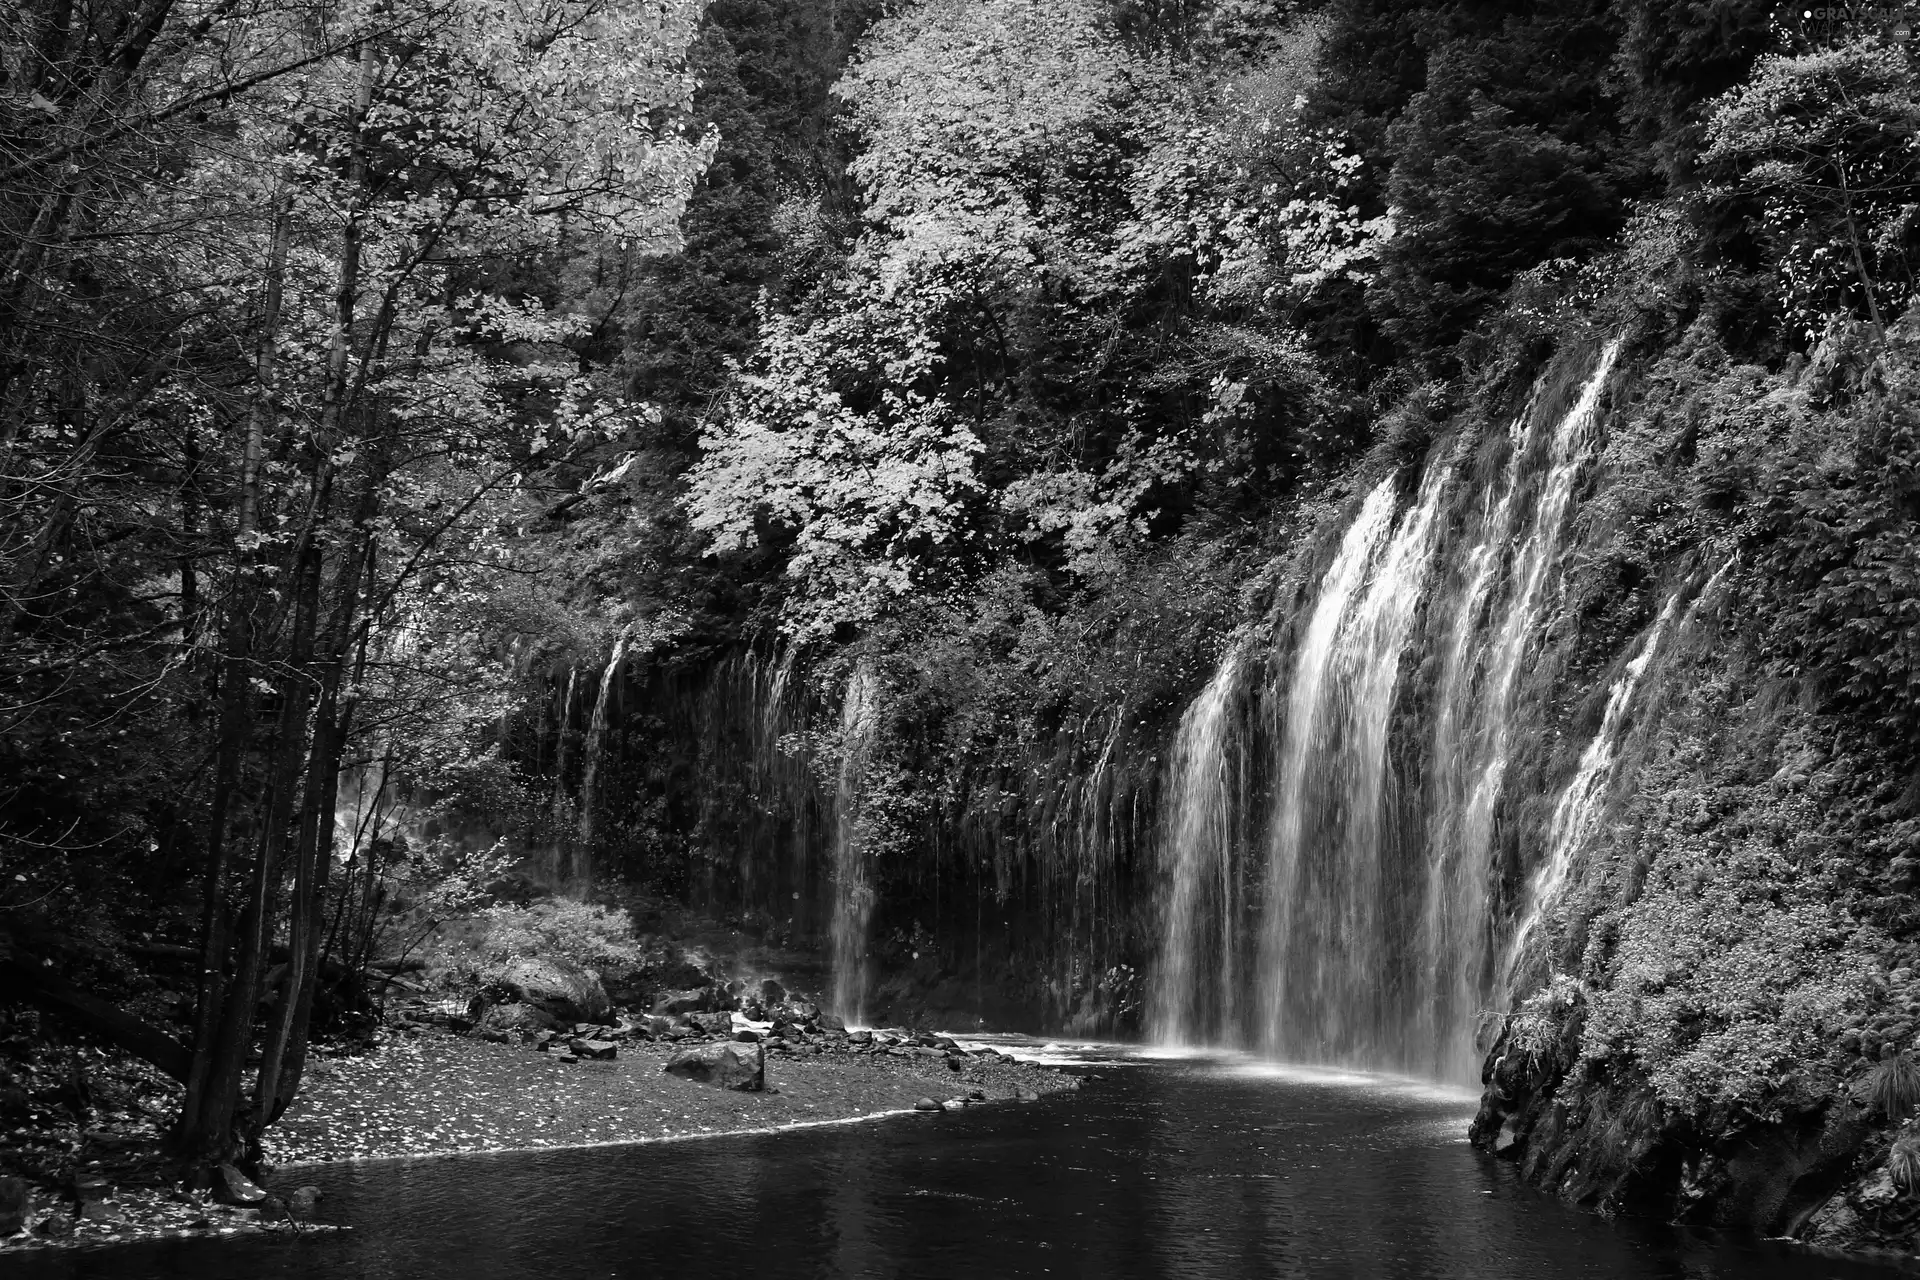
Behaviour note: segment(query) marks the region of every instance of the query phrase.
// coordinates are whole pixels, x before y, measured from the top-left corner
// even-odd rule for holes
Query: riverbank
[[[929,1101],[957,1107],[1016,1102],[1078,1087],[1078,1077],[987,1051],[967,1052],[931,1037],[882,1032],[866,1042],[842,1032],[818,1032],[767,1041],[764,1091],[742,1092],[689,1081],[664,1072],[673,1053],[709,1037],[614,1041],[612,1060],[592,1060],[530,1044],[501,1044],[417,1024],[383,1030],[366,1054],[315,1059],[297,1102],[266,1137],[265,1188],[275,1195],[262,1206],[225,1206],[155,1178],[153,1154],[128,1147],[61,1185],[34,1185],[24,1231],[0,1240],[0,1252],[72,1244],[101,1244],[171,1236],[309,1229],[328,1221],[324,1201],[310,1215],[288,1214],[284,1204],[303,1183],[302,1170],[327,1163],[695,1139],[906,1114]]]
[[[819,1033],[767,1044],[765,1091],[725,1090],[666,1074],[665,1063],[688,1042],[620,1041],[613,1061],[565,1061],[567,1054],[472,1040],[432,1029],[386,1036],[375,1055],[327,1060],[312,1071],[297,1103],[267,1136],[268,1160],[277,1165],[685,1138],[911,1111],[920,1100],[1008,1101],[1076,1087],[1078,1078],[988,1052],[972,1053],[912,1042],[905,1034],[882,1035],[872,1044],[853,1043],[845,1033]]]

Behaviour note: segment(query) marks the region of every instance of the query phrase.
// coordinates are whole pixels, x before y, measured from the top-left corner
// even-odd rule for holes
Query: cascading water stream
[[[1290,646],[1260,663],[1244,642],[1233,647],[1183,717],[1167,769],[1163,859],[1169,875],[1159,958],[1148,1007],[1149,1031],[1161,1042],[1247,1041],[1276,1056],[1471,1079],[1476,1069],[1475,1023],[1501,993],[1493,910],[1495,823],[1517,743],[1537,728],[1521,714],[1523,677],[1557,595],[1552,583],[1568,539],[1578,479],[1594,453],[1602,396],[1620,352],[1609,342],[1564,413],[1544,418],[1533,401],[1514,424],[1508,460],[1455,545],[1446,591],[1427,604],[1458,464],[1435,458],[1412,505],[1396,519],[1395,483],[1386,480],[1367,495],[1326,568]],[[1570,811],[1556,817],[1547,865],[1535,872],[1533,902],[1550,902],[1593,822]],[[1260,915],[1251,1009],[1240,1003],[1238,935],[1248,914]],[[1240,834],[1255,816],[1265,820],[1264,868],[1244,862]],[[1243,780],[1249,762],[1262,758],[1261,733],[1274,745],[1264,787]],[[1598,763],[1585,788],[1606,792]],[[1603,731],[1616,733],[1624,704]],[[1263,720],[1238,713],[1258,704]]]
[[[1549,855],[1534,873],[1529,889],[1526,908],[1507,945],[1501,973],[1502,986],[1509,999],[1521,994],[1514,986],[1523,966],[1545,958],[1529,954],[1542,941],[1536,936],[1566,887],[1575,859],[1590,839],[1604,811],[1627,718],[1642,677],[1655,656],[1674,613],[1677,597],[1670,597],[1618,678],[1612,683],[1600,726],[1584,751],[1573,777],[1558,798],[1549,825]]]
[[[1230,649],[1207,686],[1183,715],[1170,762],[1170,811],[1163,847],[1172,861],[1170,894],[1163,918],[1160,967],[1151,994],[1148,1025],[1158,1043],[1173,1045],[1234,1034],[1242,973],[1238,939],[1245,907],[1234,855],[1234,831],[1239,785],[1246,763],[1233,728],[1248,646],[1241,640]]]
[[[878,725],[879,682],[869,659],[858,661],[849,679],[842,706],[840,756],[835,795],[833,858],[834,905],[831,922],[833,1009],[851,1025],[863,1024],[868,983],[868,937],[874,894],[867,874],[860,808],[861,783]]]
[[[599,802],[598,779],[610,725],[611,705],[619,675],[625,663],[629,644],[629,636],[623,631],[616,641],[610,658],[602,674],[598,694],[583,751],[583,770],[579,793],[577,845],[567,879],[570,884],[585,887],[592,875],[592,843],[595,836]]]
[[[1395,1051],[1399,1030],[1389,973],[1401,966],[1404,944],[1390,915],[1388,873],[1391,793],[1387,735],[1402,661],[1430,570],[1436,519],[1451,471],[1436,466],[1424,481],[1417,501],[1387,537],[1394,500],[1391,480],[1374,489],[1343,544],[1297,659],[1287,728],[1276,772],[1280,783],[1270,845],[1267,951],[1262,961],[1267,999],[1261,1042],[1270,1052],[1315,1060],[1373,1060]]]

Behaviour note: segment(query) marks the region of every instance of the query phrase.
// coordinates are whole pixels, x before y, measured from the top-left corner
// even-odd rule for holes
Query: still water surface
[[[325,1188],[321,1216],[353,1230],[293,1237],[169,1241],[13,1259],[0,1274],[76,1278],[497,1280],[714,1275],[998,1280],[1002,1277],[1352,1277],[1358,1280],[1553,1280],[1560,1277],[1810,1280],[1897,1274],[1765,1242],[1608,1221],[1574,1211],[1518,1183],[1510,1168],[1470,1149],[1463,1136],[1474,1102],[1468,1095],[1401,1082],[1219,1058],[1156,1059],[1120,1049],[1055,1047],[1101,1076],[1076,1094],[952,1113],[694,1142],[385,1162],[288,1172]]]

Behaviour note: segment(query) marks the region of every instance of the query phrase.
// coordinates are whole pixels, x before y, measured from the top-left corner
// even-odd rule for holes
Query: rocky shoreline
[[[324,1229],[326,1205],[301,1200],[303,1170],[326,1163],[698,1139],[1019,1101],[1078,1088],[1078,1077],[924,1031],[845,1031],[814,1018],[759,1025],[731,1013],[651,1016],[502,1035],[495,1024],[425,1004],[400,1013],[366,1052],[317,1058],[297,1102],[267,1135],[261,1201],[236,1204],[133,1173],[138,1161],[103,1168],[52,1187],[24,1183],[0,1250],[117,1243],[168,1236]],[[716,1052],[757,1066],[753,1088],[688,1078],[684,1062]]]

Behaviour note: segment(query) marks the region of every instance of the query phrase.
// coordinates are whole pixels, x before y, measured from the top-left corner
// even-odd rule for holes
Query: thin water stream
[[[764,1277],[912,1277],[916,1280],[1004,1280],[1015,1277],[1319,1277],[1364,1280],[1735,1280],[1834,1280],[1894,1273],[1777,1244],[1582,1214],[1522,1185],[1510,1167],[1472,1150],[1461,1137],[1473,1104],[1469,1094],[1380,1077],[1273,1067],[1242,1056],[1159,1058],[1111,1047],[1067,1045],[1052,1052],[1104,1077],[1050,1100],[777,1134],[672,1144],[387,1162],[289,1172],[325,1187],[324,1215],[352,1230],[294,1237],[175,1241],[10,1259],[0,1274],[50,1280],[270,1280],[519,1280],[523,1277],[645,1277],[737,1272]]]

